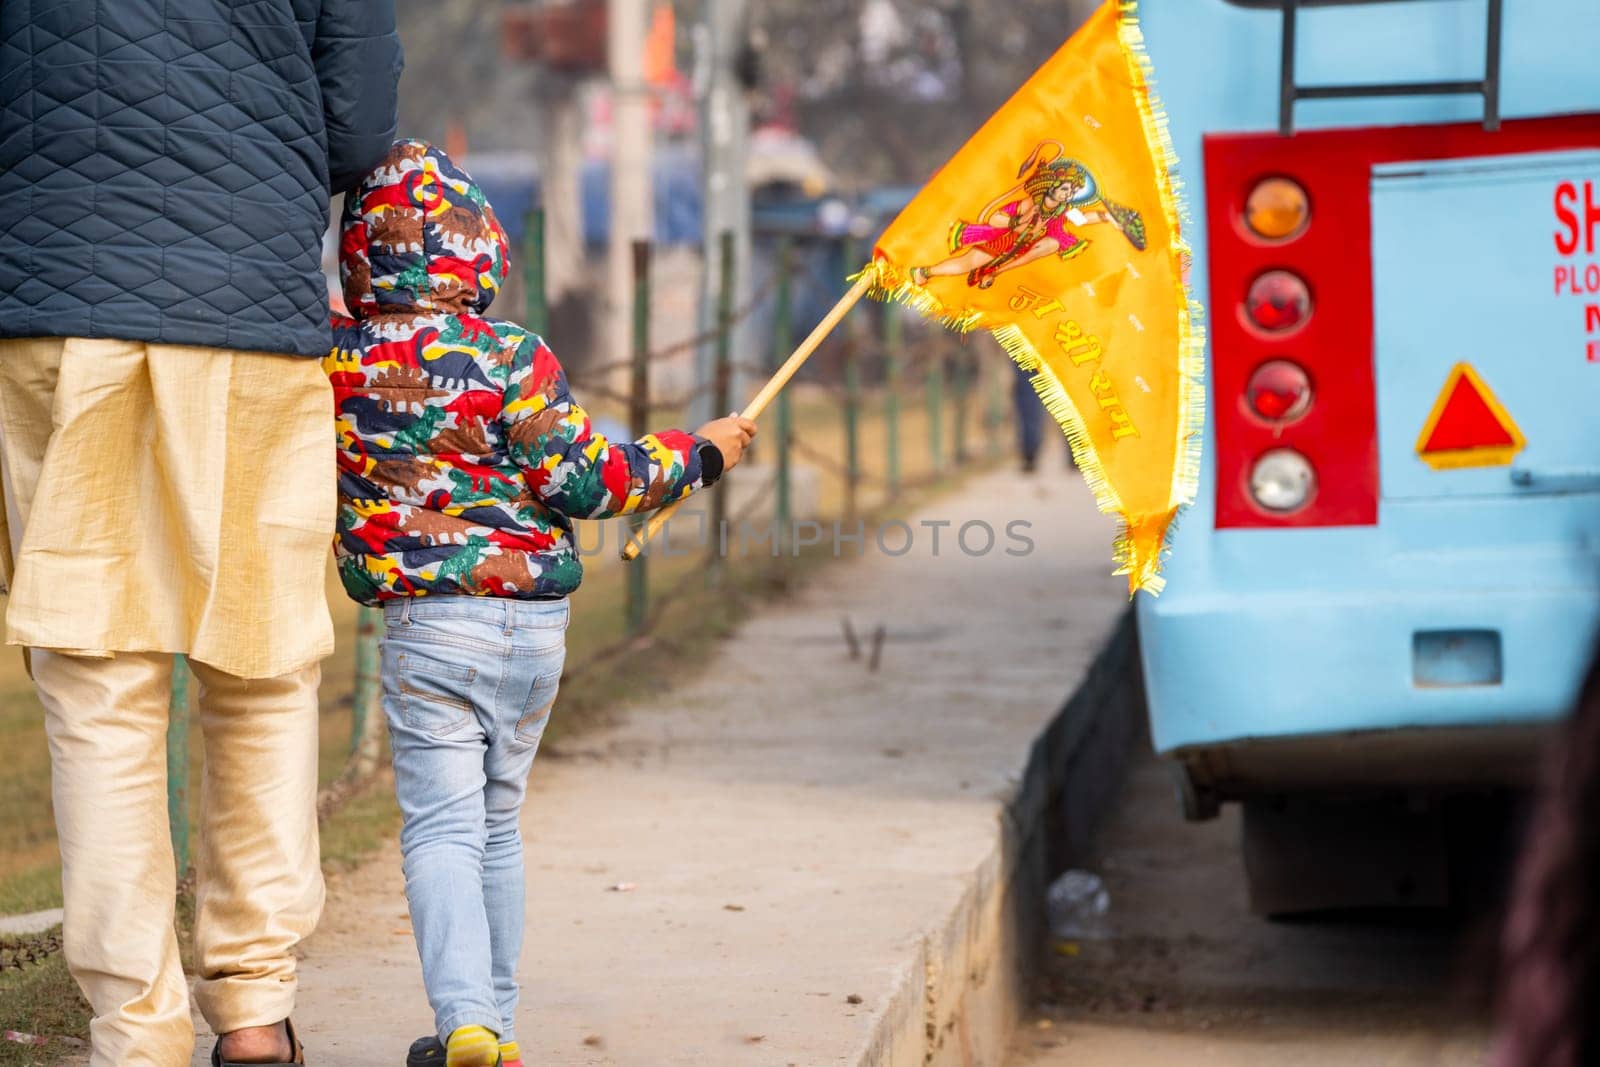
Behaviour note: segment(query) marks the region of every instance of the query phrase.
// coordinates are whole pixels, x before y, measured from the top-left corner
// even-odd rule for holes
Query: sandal
[[[221,1059],[220,1038],[212,1050],[211,1062],[212,1067],[291,1067],[291,1065],[302,1065],[306,1063],[304,1049],[298,1039],[291,1021],[286,1019],[284,1023],[292,1052],[292,1058],[285,1063],[267,1064],[246,1064]]]

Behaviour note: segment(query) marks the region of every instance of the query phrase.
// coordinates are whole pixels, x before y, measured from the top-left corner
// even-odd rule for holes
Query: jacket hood
[[[483,315],[508,275],[508,240],[479,186],[439,148],[419,140],[396,141],[384,160],[346,197],[341,229],[340,271],[345,301],[351,315],[358,319],[391,314],[441,313]]]

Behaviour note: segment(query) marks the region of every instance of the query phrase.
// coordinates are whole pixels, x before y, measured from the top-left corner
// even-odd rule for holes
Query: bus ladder
[[[1345,6],[1390,2],[1394,0],[1277,0],[1282,12],[1282,55],[1280,85],[1280,135],[1291,136],[1294,131],[1294,105],[1298,100],[1360,98],[1364,97],[1479,94],[1484,100],[1483,124],[1486,131],[1496,131],[1500,124],[1500,79],[1503,0],[1487,0],[1487,26],[1484,77],[1480,80],[1406,82],[1338,85],[1302,86],[1295,81],[1295,63],[1297,19],[1300,8]]]

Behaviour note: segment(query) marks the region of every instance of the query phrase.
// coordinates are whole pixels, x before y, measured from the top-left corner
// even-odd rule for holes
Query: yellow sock
[[[504,1067],[522,1067],[520,1048],[517,1042],[513,1041],[500,1044],[500,1053]]]
[[[447,1044],[447,1054],[446,1067],[495,1067],[499,1060],[499,1049],[496,1036],[492,1031],[478,1025],[470,1025],[456,1029],[450,1034]]]

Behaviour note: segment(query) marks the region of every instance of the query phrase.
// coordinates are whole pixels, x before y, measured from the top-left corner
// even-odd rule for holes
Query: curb
[[[957,906],[942,924],[919,940],[870,1040],[854,1060],[862,1067],[1001,1065],[1029,1003],[1029,990],[1042,965],[1045,940],[1044,897],[1050,879],[1085,852],[1122,783],[1129,753],[1143,730],[1143,695],[1134,612],[1130,609],[1121,618],[1075,692],[1030,749],[1027,762],[997,824],[994,850],[970,875]]]
[[[0,935],[11,936],[22,936],[43,933],[62,923],[63,919],[63,910],[59,908],[30,913],[8,916],[0,916]]]

